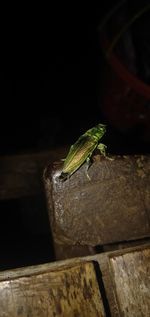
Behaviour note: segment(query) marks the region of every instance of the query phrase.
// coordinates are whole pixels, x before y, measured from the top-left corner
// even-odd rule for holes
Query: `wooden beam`
[[[61,269],[62,270],[49,271],[33,275],[17,278],[13,280],[5,280],[0,283],[0,316],[13,317],[20,316],[25,317],[29,316],[34,317],[47,317],[45,316],[53,317],[57,316],[72,317],[76,316],[101,317],[105,317],[104,309],[94,268],[93,263],[89,262],[90,263],[82,263]]]
[[[48,166],[44,173],[45,188],[47,196],[47,204],[49,208],[49,216],[54,239],[54,242],[66,245],[88,245],[93,246],[119,242],[124,241],[136,240],[142,238],[150,236],[150,156],[114,156],[113,160],[109,160],[98,155],[94,157],[94,161],[88,171],[91,181],[86,177],[86,163],[75,173],[71,177],[65,181],[61,181],[58,176],[60,172],[62,164],[60,162],[52,166]]]
[[[58,159],[64,158],[67,151],[65,147],[61,147],[59,148],[53,149],[46,151],[35,153],[30,153],[17,155],[7,156],[1,156],[0,159],[0,199],[11,199],[29,195],[39,194],[41,191],[42,181],[42,177],[43,171],[46,165]]]

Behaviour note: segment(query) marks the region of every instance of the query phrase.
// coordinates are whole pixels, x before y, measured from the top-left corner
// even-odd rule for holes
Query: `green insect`
[[[106,125],[102,124],[99,124],[94,127],[88,130],[82,135],[79,138],[70,148],[69,152],[65,160],[64,159],[64,163],[61,174],[59,177],[60,179],[64,180],[71,176],[77,169],[79,169],[82,164],[86,161],[87,163],[87,170],[88,170],[90,163],[90,159],[94,150],[99,149],[101,154],[105,156],[106,156],[105,149],[106,151],[106,147],[104,144],[100,143],[99,142],[101,138],[102,138],[106,131]],[[89,178],[88,173],[87,176]]]

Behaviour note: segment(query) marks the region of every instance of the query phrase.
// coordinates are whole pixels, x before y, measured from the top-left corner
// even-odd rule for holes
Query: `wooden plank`
[[[78,316],[87,317],[105,317],[104,309],[94,268],[92,261],[91,263],[81,263],[75,266],[57,270],[58,271],[47,271],[42,274],[41,272],[35,275],[23,276],[12,279],[8,279],[0,282],[0,316],[10,317],[48,317],[46,316],[53,317],[57,316],[72,317]]]
[[[57,244],[72,245],[88,245],[92,246],[101,245],[123,241],[128,241],[135,240],[150,236],[150,156],[114,156],[112,161],[98,155],[93,158],[94,161],[88,172],[91,180],[88,179],[85,172],[86,167],[85,164],[74,174],[70,178],[64,182],[60,181],[58,177],[60,173],[62,165],[60,162],[46,168],[44,174],[45,189],[47,196],[47,203],[49,210],[49,216],[54,239]]]
[[[66,151],[66,147],[62,147],[58,148],[49,150],[51,151],[46,151],[35,153],[31,153],[9,156],[1,156],[0,159],[0,199],[11,199],[40,193],[42,185],[42,177],[43,171],[46,165],[58,159],[64,158]]]
[[[54,287],[55,292],[59,289],[61,278],[71,280],[70,284],[77,284],[79,275],[82,281],[86,279],[87,286],[92,283],[90,281],[92,277],[93,290],[91,303],[95,302],[98,297],[100,308],[99,314],[103,309],[103,305],[107,317],[119,317],[138,316],[150,317],[146,313],[150,311],[150,306],[149,295],[150,291],[149,278],[149,272],[150,242],[145,245],[126,249],[118,251],[108,252],[91,256],[76,258],[18,269],[8,271],[0,272],[0,316],[17,316],[12,314],[7,315],[7,308],[12,307],[12,312],[20,311],[20,317],[29,316],[24,314],[27,308],[21,312],[21,305],[27,307],[35,308],[38,299],[37,308],[40,302],[42,307],[46,307],[41,317],[45,316],[46,313],[49,308],[49,299],[51,292],[48,290]],[[80,291],[78,293],[83,300],[83,295],[84,281],[78,284]],[[127,304],[125,313],[121,309],[123,301]],[[64,291],[68,284],[63,281],[61,287]],[[97,292],[97,284],[95,278],[97,279],[100,291]],[[55,306],[57,301],[55,302],[55,296],[51,302]],[[141,305],[143,299],[145,307],[141,310]],[[130,310],[137,307],[137,314],[132,314],[136,310]],[[126,260],[123,266],[121,257]],[[57,296],[58,302],[61,300],[60,296]],[[32,309],[28,311],[31,317]],[[4,309],[5,314],[2,314],[2,309]],[[98,264],[97,269],[94,263]],[[138,309],[141,315],[138,315]],[[59,316],[68,316],[63,314]],[[80,314],[77,316],[85,316]],[[123,278],[126,283],[123,283]],[[120,284],[123,288],[120,289]],[[133,285],[138,288],[133,288]],[[131,293],[131,298],[128,298]],[[69,300],[68,305],[71,305]],[[80,264],[87,264],[83,266]],[[132,308],[131,305],[131,300],[132,299]],[[81,271],[83,271],[83,276]],[[39,307],[39,312],[41,312]],[[12,300],[13,302],[11,307]]]
[[[113,256],[110,258],[110,262],[113,274],[114,282],[114,290],[116,290],[117,301],[120,311],[120,315],[123,317],[149,317],[150,313],[150,248],[148,249],[138,250],[131,252],[131,251],[117,256]]]
[[[145,245],[126,249],[118,251],[108,252],[91,256],[76,258],[18,269],[0,272],[0,316],[10,317],[45,316],[58,316],[51,313],[58,311],[56,306],[65,302],[64,309],[68,307],[73,312],[76,303],[79,305],[81,298],[84,302],[84,279],[91,295],[91,301],[87,297],[82,307],[82,313],[84,305],[88,307],[89,311],[93,308],[93,316],[100,316],[117,317],[139,316],[149,317],[150,305],[149,296],[150,291],[149,278],[149,274],[150,242]],[[65,293],[69,284],[74,286],[66,297],[61,302],[61,297],[59,293],[59,289]],[[70,299],[73,289],[77,296]],[[127,306],[125,311],[121,310],[123,306],[123,301]],[[79,316],[90,316],[89,314],[85,315],[81,314],[76,315]],[[53,288],[53,294],[58,294],[58,296],[51,296]],[[142,300],[145,307],[141,308]],[[99,313],[96,315],[95,306]],[[67,316],[66,312],[60,316]],[[70,316],[76,316],[72,313],[70,312]],[[121,259],[125,259],[124,264]],[[90,309],[88,305],[93,305]],[[49,307],[53,307],[53,311]],[[16,315],[19,311],[20,315]],[[72,302],[73,298],[75,302]]]

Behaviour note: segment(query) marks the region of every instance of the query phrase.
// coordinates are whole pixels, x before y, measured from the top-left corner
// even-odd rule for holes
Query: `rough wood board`
[[[109,309],[107,309],[106,304],[104,305],[107,312],[106,317],[122,317],[118,305],[117,296],[115,291],[114,274],[112,268],[110,264],[110,260],[119,256],[133,252],[139,252],[145,250],[150,250],[150,243],[140,246],[138,246],[117,251],[110,252],[106,252],[101,254],[96,254],[92,256],[81,257],[79,258],[74,258],[67,260],[63,261],[59,261],[28,267],[0,272],[0,290],[1,288],[1,283],[5,281],[7,282],[15,280],[20,280],[20,278],[36,276],[37,275],[43,275],[48,272],[55,271],[65,271],[69,268],[76,265],[80,265],[82,263],[89,262],[93,261],[99,264],[101,275],[104,285],[106,296],[107,302],[108,300]],[[109,312],[110,309],[111,315]],[[4,316],[7,317],[7,315]]]
[[[54,161],[59,158],[64,158],[66,151],[66,147],[61,147],[59,148],[49,150],[51,151],[46,151],[35,153],[30,153],[17,155],[7,156],[1,156],[0,159],[0,199],[10,199],[28,195],[37,194],[41,192],[43,170],[47,164]]]
[[[86,317],[104,317],[105,315],[100,293],[93,264],[92,262],[90,263],[81,263],[77,265],[55,271],[45,272],[33,275],[20,277],[6,280],[0,282],[0,316],[3,317],[48,317],[46,316],[53,317],[59,316],[70,317],[75,317],[79,316]]]
[[[110,259],[110,263],[112,268],[114,279],[115,285],[114,283],[114,288],[116,291],[117,299],[120,310],[120,315],[123,317],[150,317],[150,248],[147,249],[131,252],[116,256],[112,256]]]
[[[150,236],[150,156],[114,156],[112,161],[99,156],[95,156],[94,161],[90,168],[88,173],[92,181],[88,180],[85,171],[85,164],[74,174],[67,180],[63,182],[59,180],[58,176],[62,166],[60,162],[46,168],[43,175],[47,199],[47,204],[49,211],[49,216],[55,242],[73,245],[88,245],[93,246],[118,242],[123,241],[134,240]]]

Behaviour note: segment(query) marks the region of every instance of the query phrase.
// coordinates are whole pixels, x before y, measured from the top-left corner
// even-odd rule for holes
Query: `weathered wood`
[[[110,263],[112,268],[114,281],[115,282],[114,286],[114,290],[116,291],[117,300],[121,317],[149,317],[150,315],[150,249],[144,249],[142,250],[136,250],[132,252],[131,251],[120,255],[112,256],[110,259]]]
[[[42,317],[46,316],[53,317],[58,316],[71,317],[77,316],[88,317],[105,317],[104,309],[94,268],[92,261],[91,263],[85,263],[55,271],[51,271],[28,276],[24,276],[10,280],[1,281],[0,286],[0,316],[10,317],[28,317],[26,316],[35,317]]]
[[[45,151],[37,153],[31,153],[19,155],[5,156],[0,156],[0,199],[8,199],[17,198],[22,196],[26,196],[40,193],[41,191],[43,170],[47,164],[54,161],[59,158],[60,159],[64,157],[66,153],[66,147],[61,147],[59,148],[53,149],[49,151]]]
[[[105,159],[101,156],[95,156],[94,161],[88,172],[91,180],[88,179],[85,172],[85,164],[74,174],[67,180],[63,182],[58,178],[62,166],[60,162],[46,168],[44,172],[44,180],[47,197],[47,203],[49,210],[49,214],[54,241],[61,244],[76,245],[88,245],[93,246],[107,244],[122,241],[127,241],[134,240],[150,236],[150,156],[137,156],[114,156],[112,160]]]
[[[88,312],[93,308],[93,316],[104,316],[103,306],[107,317],[117,317],[140,316],[149,317],[150,305],[149,295],[150,291],[149,271],[150,269],[149,263],[150,257],[150,242],[145,245],[126,249],[118,251],[108,252],[91,256],[76,258],[18,269],[8,271],[0,272],[0,316],[5,317],[17,317],[38,316],[42,317],[47,316],[68,316],[66,313],[68,308],[71,316],[92,316]],[[80,313],[75,315],[74,306],[82,307]],[[63,306],[62,314],[58,314],[58,310]],[[69,294],[62,299],[61,295]],[[87,294],[85,290],[85,285],[88,290]],[[140,307],[143,301],[144,307]],[[87,315],[82,313],[86,311]],[[89,301],[88,296],[91,296]],[[96,308],[98,311],[96,315]]]

